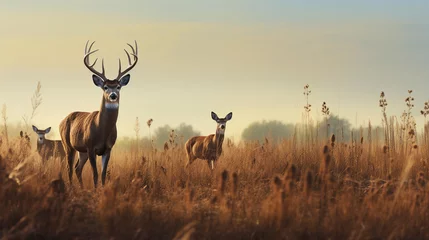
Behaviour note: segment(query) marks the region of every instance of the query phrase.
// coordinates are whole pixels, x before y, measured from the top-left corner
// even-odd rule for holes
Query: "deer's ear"
[[[45,129],[44,133],[45,131],[45,135],[46,134],[50,132],[51,128],[52,127],[47,127],[49,128]]]
[[[213,120],[218,121],[219,119],[216,113],[212,112],[211,111],[211,116]]]
[[[93,76],[92,74],[92,78],[95,85],[99,87],[103,87],[104,83],[103,79],[98,76],[94,74]]]
[[[37,133],[38,129],[38,128],[33,125],[32,126],[33,131]]]
[[[232,115],[233,115],[231,111],[230,113],[226,115],[225,119],[228,121],[232,119]]]
[[[122,86],[126,86],[128,83],[130,79],[130,74],[128,74],[124,76],[119,80],[119,84]]]

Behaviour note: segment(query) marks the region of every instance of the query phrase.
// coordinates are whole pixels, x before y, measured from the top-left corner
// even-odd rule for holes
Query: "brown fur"
[[[40,143],[39,138],[37,141],[37,151],[44,161],[48,160],[51,157],[59,157],[62,159],[66,158],[65,157],[65,153],[61,140],[52,140],[46,139],[45,135],[49,133],[51,128],[51,127],[48,128],[44,130],[39,130],[36,126],[32,126],[34,132],[38,135],[38,138],[42,137],[43,139],[43,143]],[[20,134],[20,135],[23,140],[24,138],[24,134],[23,136],[22,130]],[[25,139],[29,141],[29,138],[26,134]]]
[[[212,134],[207,136],[196,136],[189,139],[185,144],[185,148],[187,155],[188,161],[186,167],[193,163],[194,160],[197,159],[207,160],[209,166],[213,171],[214,164],[218,159],[222,153],[222,146],[224,139],[224,134],[226,129],[226,125],[227,121],[231,120],[232,116],[232,112],[228,114],[225,118],[219,118],[216,113],[212,112],[211,115],[213,120],[217,122],[216,134]]]
[[[37,152],[39,153],[43,160],[47,160],[51,157],[59,157],[62,159],[66,158],[65,157],[65,153],[61,140],[52,140],[44,139],[44,143],[42,144],[41,145],[38,141],[37,144]]]
[[[186,147],[188,156],[192,161],[198,158],[206,160],[217,160],[220,155],[221,155],[222,151],[222,143],[225,136],[221,135],[217,139],[215,134],[212,134],[208,136],[197,136],[193,137],[186,142]],[[219,140],[218,144],[215,140]]]
[[[199,159],[206,160],[210,169],[211,161],[217,161],[219,157],[222,153],[222,146],[224,138],[224,135],[218,135],[212,134],[207,136],[196,136],[191,138],[185,143],[185,147],[187,155],[188,161],[186,167],[193,163],[194,160]]]
[[[100,111],[95,111],[91,113],[87,112],[74,112],[68,115],[60,124],[60,129],[62,141],[68,159],[69,171],[69,180],[72,181],[72,168],[76,151],[80,153],[79,161],[76,165],[76,172],[79,182],[82,183],[81,175],[83,166],[89,157],[92,168],[93,166],[94,183],[96,186],[98,179],[98,174],[95,159],[97,154],[99,156],[107,153],[109,154],[116,141],[117,136],[116,123],[118,115],[118,109],[106,109],[104,104],[105,100],[103,96],[102,105]],[[86,156],[86,159],[81,159],[81,156]],[[104,180],[102,177],[102,181],[104,185]],[[103,174],[104,173],[106,169],[103,169]]]
[[[136,64],[138,59],[137,54],[137,42],[135,48],[128,44],[132,50],[131,54],[125,50],[128,57],[129,65],[124,71],[121,71],[121,63],[119,60],[119,70],[117,78],[113,80],[106,79],[104,65],[104,61],[102,61],[102,72],[99,72],[93,68],[95,63],[89,63],[89,56],[99,50],[91,51],[94,42],[88,47],[88,41],[85,48],[84,64],[90,71],[94,73],[92,77],[95,85],[103,90],[103,96],[100,110],[92,112],[74,112],[68,115],[60,124],[60,130],[62,141],[67,157],[70,183],[72,183],[73,164],[76,152],[79,152],[79,159],[75,167],[77,176],[80,184],[82,187],[82,170],[87,160],[89,159],[93,172],[93,176],[94,186],[97,187],[98,179],[98,172],[96,164],[96,156],[102,156],[102,172],[101,179],[104,186],[111,150],[116,142],[117,134],[116,124],[119,110],[120,89],[128,84],[131,75],[125,74],[132,69]],[[131,56],[135,58],[132,64]]]

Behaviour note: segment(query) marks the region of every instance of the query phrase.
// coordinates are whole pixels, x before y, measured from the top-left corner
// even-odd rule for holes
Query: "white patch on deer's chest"
[[[115,102],[111,102],[110,104],[110,102],[106,102],[105,104],[105,108],[108,109],[118,109],[119,107],[119,103]]]
[[[225,133],[225,128],[223,128],[223,129],[219,127],[218,129],[217,127],[216,133],[219,135],[224,135]]]

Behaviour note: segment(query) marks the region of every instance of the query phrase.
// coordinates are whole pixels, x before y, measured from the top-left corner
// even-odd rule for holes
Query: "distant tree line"
[[[328,138],[335,134],[338,142],[348,142],[352,140],[352,136],[354,141],[359,142],[362,137],[364,141],[368,141],[371,137],[372,142],[373,141],[381,140],[383,132],[378,126],[363,126],[356,128],[352,128],[352,124],[346,119],[334,115],[330,115],[327,119],[327,121],[313,122],[308,127],[313,139],[320,141]],[[300,123],[296,124],[286,123],[275,120],[267,121],[262,121],[254,122],[242,131],[242,140],[247,141],[258,141],[262,142],[266,138],[272,141],[277,142],[285,139],[289,139],[295,136],[299,139],[303,139],[304,130],[304,125]]]
[[[155,128],[153,132],[152,137],[153,142],[151,143],[149,137],[145,137],[139,138],[139,145],[147,149],[151,147],[153,143],[153,147],[157,149],[163,149],[166,142],[169,148],[182,146],[187,140],[193,136],[196,136],[201,134],[200,132],[194,129],[192,125],[182,123],[175,127],[171,127],[170,125],[166,125]],[[136,140],[135,137],[122,137],[118,142],[118,148],[122,148],[132,146],[136,144]]]

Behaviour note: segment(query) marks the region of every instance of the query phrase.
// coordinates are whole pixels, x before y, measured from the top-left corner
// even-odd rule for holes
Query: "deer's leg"
[[[110,149],[106,149],[106,151],[102,156],[102,176],[101,174],[102,185],[104,186],[108,163],[109,163],[111,150]]]
[[[68,170],[70,185],[72,185],[73,165],[74,160],[76,151],[74,149],[70,148],[69,150],[68,148],[67,154],[66,152],[68,165]]]
[[[213,171],[214,169],[214,160],[207,160],[208,165],[209,169]]]
[[[187,162],[185,167],[187,167],[193,163],[195,159],[196,161],[197,158],[196,157],[190,154],[188,156],[188,162]]]
[[[82,175],[82,171],[84,166],[88,159],[88,155],[87,153],[79,152],[79,157],[75,167],[75,171],[81,187],[83,187]]]
[[[88,155],[91,166],[93,171],[93,176],[94,186],[96,189],[98,182],[98,173],[96,163],[96,155],[94,151],[95,150],[88,150]]]
[[[191,145],[190,141],[187,141],[185,145],[185,147],[187,159],[188,160],[185,166],[187,168],[196,158],[193,156],[192,151],[192,143]]]
[[[59,158],[60,156],[60,161],[63,162],[66,155],[62,144],[60,141],[57,145],[58,152]]]

